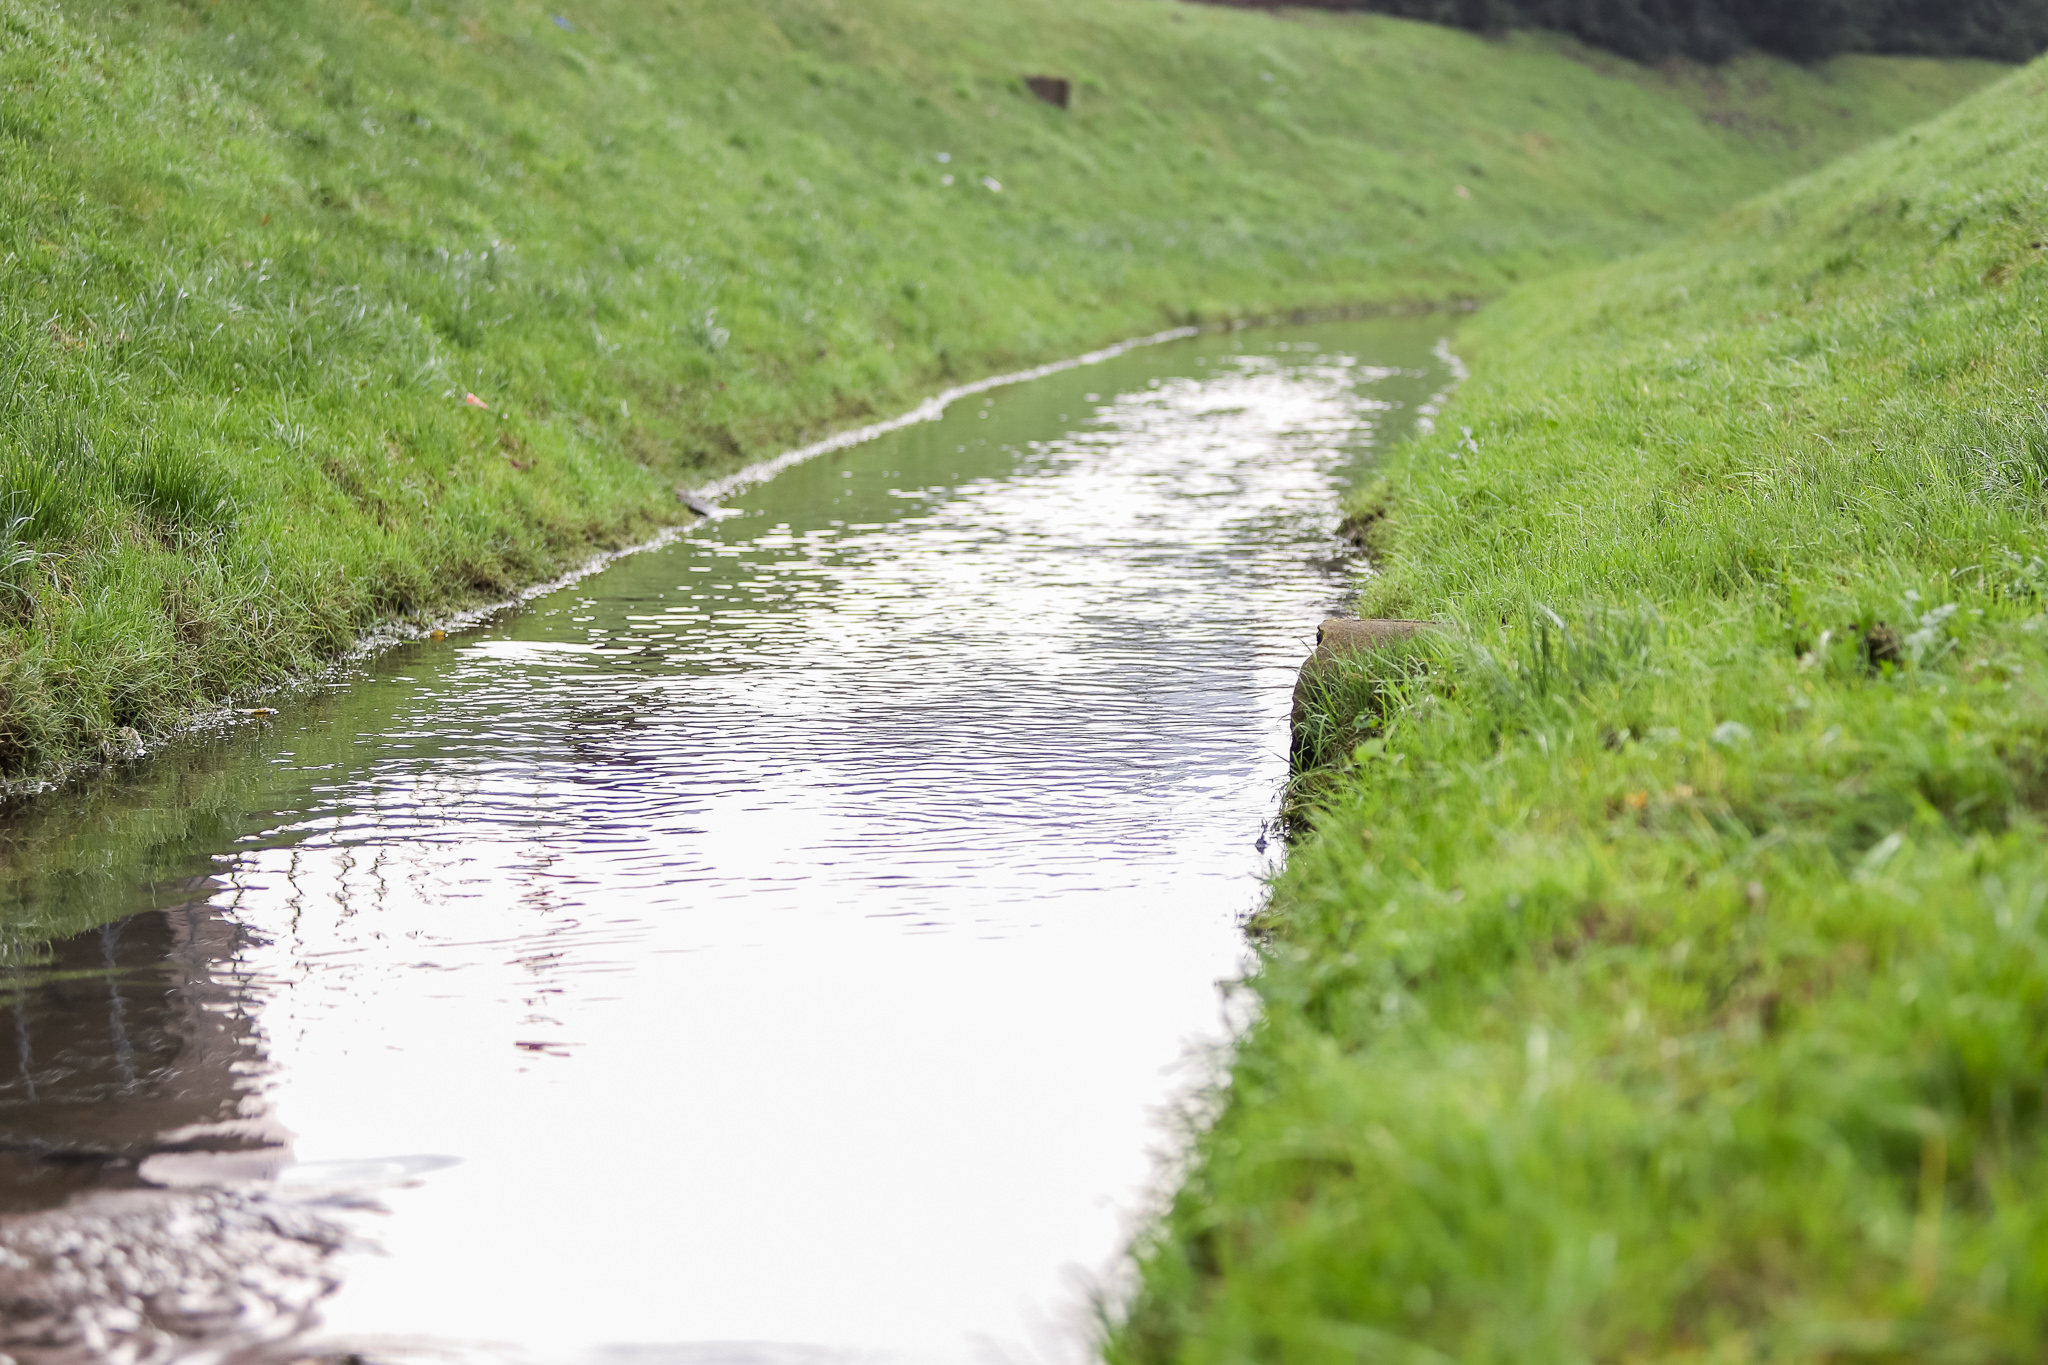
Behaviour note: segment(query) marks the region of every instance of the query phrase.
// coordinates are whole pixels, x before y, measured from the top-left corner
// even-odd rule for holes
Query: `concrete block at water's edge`
[[[1431,628],[1432,623],[1418,620],[1327,618],[1318,628],[1316,650],[1302,665],[1293,694],[1291,726],[1299,727],[1305,716],[1313,684],[1330,673],[1338,662],[1415,636]]]

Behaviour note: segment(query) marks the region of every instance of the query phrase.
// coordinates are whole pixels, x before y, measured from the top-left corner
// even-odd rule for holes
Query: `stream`
[[[1321,616],[1346,609],[1365,566],[1333,535],[1342,488],[1450,382],[1427,319],[1277,328],[1175,340],[955,401],[944,416],[812,459],[730,494],[725,514],[479,625],[393,648],[275,703],[281,714],[199,735],[13,810],[0,833],[0,1350],[23,1364],[294,1361],[309,1355],[521,1365],[1077,1365],[1092,1359],[1093,1303],[1124,1290],[1123,1248],[1172,1187],[1185,1126],[1220,1073],[1246,948],[1241,930],[1282,850],[1267,831],[1286,772],[1288,691]]]

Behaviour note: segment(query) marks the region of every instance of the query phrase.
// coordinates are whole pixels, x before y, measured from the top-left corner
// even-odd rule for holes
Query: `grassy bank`
[[[1809,71],[1759,60],[1716,71],[1646,72],[1531,38],[1507,43],[1369,16],[1300,20],[1156,3],[777,0],[747,7],[593,1],[565,13],[509,0],[463,5],[238,0],[151,5],[0,3],[0,374],[0,774],[30,773],[164,727],[210,700],[320,662],[376,621],[494,593],[677,515],[671,486],[907,402],[944,380],[1046,358],[1170,322],[1334,304],[1458,298],[1642,246],[1744,194],[1947,104],[1992,74],[1983,64],[1856,59]],[[1031,71],[1071,78],[1070,110],[1032,100],[1018,80]]]
[[[2048,678],[2048,337],[2048,68],[2037,63],[1924,127],[1742,208],[1704,235],[1641,259],[1513,293],[1466,329],[1475,376],[1434,436],[1401,449],[1359,509],[1383,564],[1365,610],[1445,621],[1438,644],[1355,667],[1317,714],[1323,804],[1278,889],[1258,992],[1265,1014],[1239,1056],[1228,1103],[1145,1261],[1144,1290],[1113,1355],[1136,1361],[2037,1360],[2048,1325]]]

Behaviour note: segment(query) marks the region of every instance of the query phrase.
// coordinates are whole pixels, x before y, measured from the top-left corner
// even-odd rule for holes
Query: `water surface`
[[[1333,536],[1340,484],[1444,385],[1431,324],[1387,322],[1198,337],[960,401],[945,418],[814,460],[734,497],[730,514],[474,630],[396,649],[233,733],[192,742],[15,814],[3,829],[9,985],[0,1026],[0,1297],[42,1304],[40,1360],[86,1360],[126,1340],[167,1361],[201,1343],[285,1342],[391,1360],[793,1362],[1075,1361],[1088,1358],[1087,1294],[1116,1288],[1118,1257],[1177,1142],[1170,1111],[1201,1084],[1226,1033],[1219,985],[1242,967],[1241,926],[1278,849],[1263,837],[1284,772],[1289,685],[1320,617],[1349,599],[1361,567]],[[0,1344],[21,1351],[24,1307]]]

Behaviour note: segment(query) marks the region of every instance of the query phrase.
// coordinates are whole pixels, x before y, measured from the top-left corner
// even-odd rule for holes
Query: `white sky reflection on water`
[[[1218,981],[1236,973],[1267,857],[1254,848],[1284,775],[1288,688],[1319,617],[1346,597],[1353,568],[1328,564],[1341,470],[1439,386],[1427,327],[1381,323],[1180,342],[959,405],[946,419],[793,469],[735,500],[743,513],[610,569],[493,627],[376,665],[326,714],[285,720],[238,761],[270,765],[270,814],[218,855],[213,907],[255,932],[237,954],[265,1063],[257,1089],[304,1163],[435,1152],[462,1162],[380,1195],[389,1213],[354,1216],[384,1254],[348,1256],[320,1340],[382,1355],[548,1361],[1073,1361],[1087,1358],[1084,1288],[1110,1274],[1173,1137],[1160,1114],[1204,1074],[1189,1060],[1224,1037]],[[602,1355],[616,1343],[673,1343],[672,1350]]]

